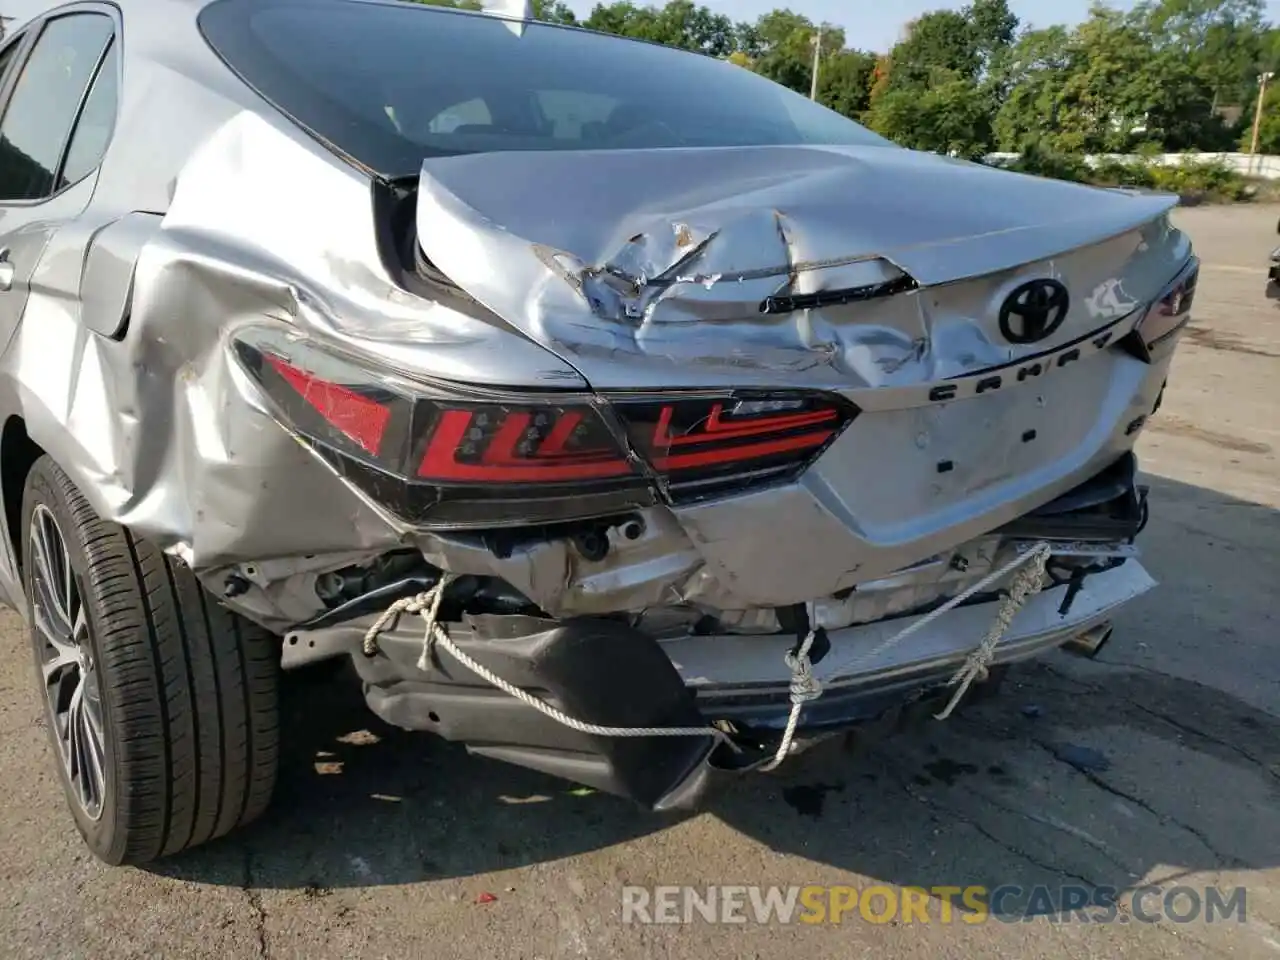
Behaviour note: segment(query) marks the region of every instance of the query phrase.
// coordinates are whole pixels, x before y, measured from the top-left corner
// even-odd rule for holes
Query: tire
[[[64,472],[46,455],[33,465],[25,486],[20,536],[29,628],[47,723],[67,801],[78,828],[94,855],[109,864],[142,863],[205,843],[255,819],[267,808],[275,783],[278,758],[277,686],[279,651],[275,637],[224,608],[204,591],[190,570],[121,526],[101,520]],[[46,681],[44,666],[59,664]],[[68,563],[72,593],[65,587]]]

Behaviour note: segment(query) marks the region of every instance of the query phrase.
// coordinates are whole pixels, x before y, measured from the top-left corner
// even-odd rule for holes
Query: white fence
[[[1085,157],[1086,162],[1093,164],[1106,160],[1133,161],[1141,160],[1167,166],[1188,163],[1219,162],[1246,175],[1271,180],[1280,179],[1280,156],[1237,153],[1176,153],[1144,158],[1137,155],[1090,155]],[[996,163],[1016,160],[1019,155],[1015,153],[996,153],[988,155],[987,160]]]

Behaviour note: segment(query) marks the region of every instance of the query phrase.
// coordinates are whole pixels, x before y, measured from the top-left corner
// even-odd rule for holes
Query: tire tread
[[[278,642],[272,635],[217,603],[184,564],[120,526],[100,519],[63,471],[44,457],[33,468],[26,493],[54,507],[59,500],[73,527],[63,535],[78,538],[87,558],[86,587],[101,658],[100,681],[113,721],[113,743],[116,754],[116,829],[96,854],[111,863],[142,863],[203,844],[257,818],[268,807],[276,778],[279,730],[277,712]]]

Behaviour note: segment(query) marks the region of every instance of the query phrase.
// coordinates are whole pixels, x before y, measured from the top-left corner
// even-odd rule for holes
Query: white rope
[[[879,656],[1024,565],[1000,605],[994,623],[947,685],[958,688],[937,719],[947,719],[975,679],[985,677],[998,645],[1021,607],[1041,588],[1046,563],[1051,551],[1049,544],[1040,541],[943,604],[869,650],[860,652],[824,672],[831,679]],[[503,679],[459,649],[437,622],[440,603],[452,576],[445,574],[431,590],[394,602],[367,631],[362,644],[366,657],[377,654],[377,636],[401,613],[418,614],[424,621],[423,649],[416,666],[425,672],[430,668],[431,647],[439,645],[458,662],[491,685],[564,726],[591,735],[624,738],[710,736],[739,753],[740,749],[724,732],[714,727],[612,727],[581,722]],[[786,654],[785,661],[791,673],[790,696],[792,707],[781,742],[773,758],[759,768],[763,771],[775,770],[790,754],[803,706],[821,697],[824,685],[814,676],[809,654],[817,634],[811,628],[797,650]]]
[[[975,583],[936,609],[914,621],[902,630],[892,635],[868,651],[861,651],[825,671],[829,679],[851,672],[851,668],[875,659],[977,594],[998,582],[1023,565],[1031,563],[1027,580],[1034,581],[1034,589],[1021,591],[1015,596],[1013,591],[1003,600],[994,625],[980,645],[970,656],[948,685],[963,684],[938,719],[947,717],[980,670],[984,670],[1013,618],[1029,596],[1040,587],[1045,564],[1050,554],[1050,545],[1040,542]],[[766,772],[777,768],[788,756],[805,702],[795,696],[795,682],[799,673],[787,658],[793,674],[792,707],[781,743],[773,759],[760,768]],[[811,700],[822,694],[821,684],[809,674],[809,678],[818,691],[806,699]],[[801,649],[806,655],[813,636],[812,631]],[[804,666],[809,661],[803,656]]]
[[[442,596],[452,577],[446,574],[429,591],[395,601],[366,632],[363,644],[364,654],[371,656],[377,653],[377,636],[401,613],[418,614],[424,621],[423,649],[416,666],[423,671],[429,670],[431,648],[438,645],[469,670],[496,688],[561,724],[582,733],[599,736],[624,738],[701,736],[713,738],[728,745],[736,753],[741,749],[730,740],[726,733],[712,726],[692,727],[614,727],[588,723],[576,719],[503,679],[457,647],[436,620]]]
[[[1038,592],[1042,584],[1048,552],[1047,548],[1042,552],[1038,552],[1035,560],[1018,571],[1007,595],[1002,601],[994,622],[981,642],[950,680],[948,685],[957,687],[946,707],[934,717],[940,720],[948,719],[967,691],[974,680],[986,680],[989,674],[989,667],[994,659],[996,648],[1009,629],[1015,616],[1029,597]]]
[[[785,660],[792,673],[790,688],[792,710],[782,739],[773,759],[760,768],[766,773],[777,767],[790,752],[800,712],[804,704],[820,697],[823,691],[822,684],[812,675],[812,665],[808,655],[816,636],[816,631],[810,629],[797,651],[786,653]]]

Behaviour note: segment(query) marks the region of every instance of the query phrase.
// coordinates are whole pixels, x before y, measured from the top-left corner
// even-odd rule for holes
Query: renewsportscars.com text
[[[715,885],[711,886],[627,886],[622,889],[622,921],[627,924],[689,924],[697,922],[720,924],[837,924],[848,922],[918,924],[980,924],[992,921],[1014,923],[1042,918],[1061,923],[1145,923],[1246,922],[1246,891],[1244,887],[1228,888],[1180,886],[1143,886],[1128,890],[1102,886],[935,886],[931,887],[851,886],[773,886]]]

